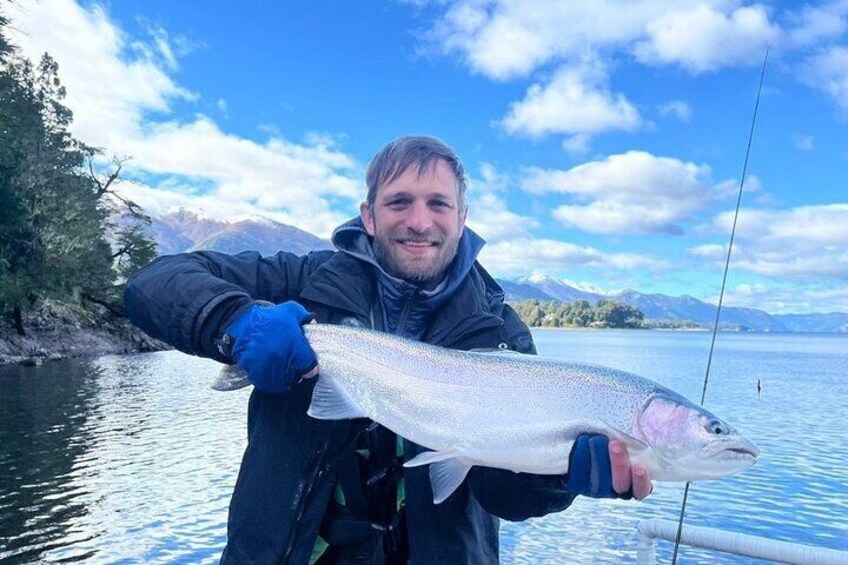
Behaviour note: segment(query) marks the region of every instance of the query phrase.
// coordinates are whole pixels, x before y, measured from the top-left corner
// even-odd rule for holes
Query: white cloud
[[[519,237],[529,237],[529,231],[541,227],[536,219],[518,214],[509,210],[505,201],[492,193],[486,193],[472,199],[469,210],[468,225],[491,244],[507,239]]]
[[[848,0],[839,0],[816,6],[804,5],[798,13],[790,14],[789,18],[792,28],[788,31],[789,39],[792,45],[801,47],[814,45],[824,41],[837,39],[845,33],[848,28]]]
[[[848,286],[843,285],[831,286],[818,285],[801,287],[777,283],[743,283],[725,292],[724,305],[729,306],[755,308],[764,310],[772,314],[848,312]],[[718,295],[705,297],[706,302],[717,303]]]
[[[221,98],[216,101],[216,107],[223,117],[228,117],[228,105],[225,99]]]
[[[264,208],[252,201],[236,199],[226,199],[215,193],[207,194],[198,193],[195,186],[191,184],[180,184],[177,180],[169,179],[153,187],[143,183],[125,180],[118,181],[115,186],[117,193],[133,201],[144,208],[146,212],[154,216],[160,216],[179,209],[187,209],[218,220],[231,221],[238,217],[247,216],[261,216],[289,225],[303,225],[301,218],[288,211]],[[308,226],[301,228],[328,240],[333,228],[350,217],[323,205],[312,210]]]
[[[726,66],[759,64],[767,47],[775,46],[780,39],[781,29],[770,21],[766,8],[761,5],[745,6],[728,13],[705,4],[699,4],[689,9],[681,9],[667,12],[647,25],[647,38],[636,45],[635,52],[638,59],[649,64],[678,64],[695,73],[710,71]]]
[[[810,57],[803,62],[801,75],[803,80],[811,86],[821,89],[831,96],[842,107],[848,109],[848,46],[834,46]]]
[[[589,232],[614,234],[631,233],[683,233],[681,224],[691,220],[694,212],[731,193],[732,183],[710,184],[710,167],[665,157],[657,157],[647,152],[631,151],[623,154],[613,155],[603,160],[586,163],[565,171],[528,168],[522,186],[525,191],[535,194],[557,193],[570,195],[577,203],[559,206],[552,215],[561,222]]]
[[[611,269],[629,271],[640,269],[655,271],[668,269],[669,265],[665,262],[643,255],[627,253],[616,253],[608,254],[591,247],[583,247],[570,243],[556,240],[521,238],[487,245],[481,253],[481,260],[490,271],[500,276],[509,276],[526,273],[533,270],[541,272],[559,272],[568,266],[579,266],[607,270]]]
[[[705,244],[690,248],[687,253],[693,256],[704,258],[715,261],[716,261],[726,258],[726,246],[715,244]]]
[[[848,204],[838,203],[818,206],[805,206],[784,210],[741,210],[737,228],[738,245],[734,246],[731,268],[773,277],[815,280],[823,277],[848,281]],[[731,211],[717,216],[714,221],[715,227],[725,233],[729,233],[733,218]]]
[[[508,133],[536,137],[552,133],[560,133],[585,136],[611,130],[631,131],[639,127],[642,121],[637,109],[620,93],[613,94],[609,89],[606,69],[596,59],[577,66],[559,68],[547,84],[534,84],[528,90],[523,100],[512,104],[502,124]]]
[[[338,136],[309,134],[303,143],[296,143],[274,133],[263,143],[226,133],[208,116],[177,120],[170,111],[174,100],[196,100],[198,95],[179,85],[170,74],[179,67],[178,57],[193,47],[183,38],[173,39],[166,30],[148,27],[148,41],[131,37],[113,23],[105,9],[95,3],[88,11],[71,0],[45,0],[35,3],[10,3],[7,14],[21,32],[10,37],[27,57],[37,59],[46,50],[59,62],[61,78],[69,93],[65,102],[74,113],[73,134],[86,143],[105,148],[107,154],[131,156],[126,172],[136,178],[156,177],[152,187],[124,182],[121,189],[128,197],[145,202],[151,210],[170,209],[164,203],[219,212],[260,213],[325,237],[347,214],[338,208],[353,210],[364,194],[361,165],[337,147]],[[217,100],[216,107],[226,113],[226,101]]]
[[[505,192],[512,181],[508,175],[499,171],[494,164],[487,162],[483,162],[480,166],[480,173],[479,178],[469,176],[468,181],[470,191],[475,192]]]
[[[579,157],[588,154],[591,148],[590,145],[591,138],[585,134],[577,134],[565,139],[562,143],[563,149],[568,153],[573,156]]]
[[[600,0],[593,2],[552,2],[548,0],[459,0],[451,3],[444,15],[436,24],[431,37],[447,53],[459,53],[473,70],[496,80],[503,80],[527,75],[537,68],[553,61],[573,62],[604,49],[611,49],[624,46],[644,36],[647,23],[659,18],[673,6],[682,8],[699,4],[698,0],[681,0],[672,4],[662,0]],[[709,3],[718,6],[729,4],[724,0],[717,0]]]
[[[513,102],[501,124],[509,134],[538,137],[548,134],[565,134],[563,149],[574,155],[587,153],[591,136],[608,131],[632,131],[645,124],[638,110],[624,93],[611,91],[605,64],[612,64],[617,55],[636,56],[639,61],[653,65],[678,65],[697,73],[729,66],[759,64],[766,46],[776,44],[781,36],[781,28],[769,20],[769,14],[763,5],[741,6],[739,0],[682,0],[671,3],[663,0],[600,0],[596,2],[552,2],[548,0],[456,0],[439,4],[446,7],[428,36],[445,53],[458,54],[471,69],[494,80],[522,79],[543,68],[549,78],[535,79],[522,100]],[[690,119],[691,110],[684,102],[674,101],[660,108],[662,115],[673,115],[684,122]]]
[[[162,51],[154,46],[141,50],[141,42],[133,41],[121,30],[112,24],[103,8],[95,4],[89,12],[71,0],[45,0],[31,3],[10,3],[6,9],[8,16],[21,33],[10,34],[10,39],[19,46],[24,55],[37,62],[46,50],[59,62],[59,74],[68,92],[66,103],[74,113],[73,133],[85,142],[121,153],[120,143],[123,138],[136,133],[143,118],[151,114],[168,112],[174,99],[192,99],[195,95],[179,85],[169,76],[167,66],[156,54]]]
[[[801,151],[814,151],[814,139],[812,135],[807,135],[797,134],[793,136],[794,144],[795,148]]]
[[[499,171],[490,163],[482,163],[479,176],[468,176],[468,197],[469,201],[468,222],[469,227],[483,237],[490,244],[507,239],[530,237],[530,231],[540,227],[539,221],[531,217],[524,216],[509,210],[505,197],[508,187],[512,181],[508,175]]]
[[[634,50],[639,60],[653,64],[676,64],[697,73],[731,65],[757,64],[767,45],[775,46],[782,37],[781,27],[770,21],[768,9],[762,3],[743,7],[738,0],[680,0],[673,2],[658,0],[600,0],[593,2],[552,2],[548,0],[459,0],[445,3],[448,7],[429,35],[445,53],[459,53],[472,70],[497,80],[525,77],[540,67],[553,63],[573,64],[588,55]],[[808,9],[795,16],[795,34],[810,40],[833,36],[839,28],[844,0],[827,5]]]
[[[658,109],[662,116],[673,116],[683,122],[689,122],[692,114],[690,106],[684,102],[679,100],[674,100],[659,106]]]

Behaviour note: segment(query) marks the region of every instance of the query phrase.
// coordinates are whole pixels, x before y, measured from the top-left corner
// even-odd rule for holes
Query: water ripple
[[[220,366],[213,362],[172,352],[104,358],[91,362],[54,362],[38,368],[0,368],[0,563],[216,563],[225,544],[227,508],[245,444],[247,391],[219,394],[207,388]],[[848,551],[848,477],[838,452],[848,441],[844,419],[848,411],[848,339],[823,337],[721,335],[706,406],[735,424],[764,450],[760,463],[745,473],[719,481],[694,484],[685,522]],[[578,499],[567,511],[522,523],[502,523],[502,561],[507,564],[568,563],[615,564],[635,561],[637,521],[652,518],[677,519],[684,485],[666,482],[642,503]],[[545,332],[536,333],[540,352],[568,359],[614,366],[650,377],[692,398],[698,398],[709,344],[707,335],[648,332]],[[720,564],[757,562],[683,547],[683,563]],[[672,544],[658,541],[657,552],[660,561],[670,560]],[[756,397],[757,379],[763,384],[762,396]]]

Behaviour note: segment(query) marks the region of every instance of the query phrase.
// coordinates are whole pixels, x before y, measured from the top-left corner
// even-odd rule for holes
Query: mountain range
[[[673,297],[661,294],[646,294],[633,290],[627,290],[609,293],[581,289],[547,275],[535,275],[511,280],[498,279],[509,301],[532,299],[571,302],[578,300],[586,300],[593,304],[602,299],[618,300],[637,308],[650,320],[688,320],[709,328],[715,323],[716,306],[688,296]],[[733,327],[755,331],[784,332],[848,332],[848,313],[804,314],[770,314],[760,309],[722,306],[721,323],[724,327]]]
[[[202,250],[209,250],[232,254],[244,251],[257,251],[264,256],[271,255],[282,250],[301,255],[313,250],[335,249],[330,242],[300,229],[260,216],[248,216],[227,221],[222,221],[208,217],[201,213],[181,209],[152,219],[151,232],[157,243],[159,255],[163,255]]]
[[[157,243],[159,255],[201,250],[209,250],[232,254],[247,250],[258,251],[263,257],[283,250],[300,255],[315,250],[334,249],[330,242],[300,229],[260,216],[252,216],[223,221],[211,218],[197,212],[181,209],[153,219],[151,231]],[[646,294],[633,290],[609,293],[596,289],[587,289],[544,275],[533,275],[514,279],[496,279],[504,290],[508,301],[531,299],[570,302],[586,300],[593,304],[601,299],[614,299],[638,308],[650,320],[670,320],[691,321],[706,327],[711,327],[716,318],[716,306],[689,296],[673,297],[661,294]],[[804,314],[773,314],[755,308],[722,307],[722,326],[753,331],[784,332],[848,332],[848,313]]]

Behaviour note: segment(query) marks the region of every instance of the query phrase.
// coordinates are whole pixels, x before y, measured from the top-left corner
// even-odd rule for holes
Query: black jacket
[[[263,258],[251,251],[232,256],[209,251],[158,258],[128,281],[124,302],[130,319],[145,331],[185,352],[227,361],[214,347],[210,338],[252,300],[283,301],[294,299],[316,314],[320,323],[340,323],[352,317],[369,326],[377,285],[372,267],[343,252],[321,251],[299,257],[285,252]],[[304,383],[283,394],[251,393],[248,421],[248,443],[231,503],[227,543],[222,563],[307,563],[336,482],[340,462],[362,428],[361,420],[329,421],[311,419],[306,415],[313,383]],[[462,486],[441,505],[434,505],[426,466],[404,470],[411,564],[497,563],[498,559],[498,518],[520,520],[565,509],[574,497],[563,489],[564,477],[523,474],[475,466]],[[423,337],[424,342],[457,349],[504,347],[523,352],[536,352],[528,329],[503,299],[503,291],[477,263],[450,298],[433,316]],[[412,457],[417,447],[407,441],[405,457]]]

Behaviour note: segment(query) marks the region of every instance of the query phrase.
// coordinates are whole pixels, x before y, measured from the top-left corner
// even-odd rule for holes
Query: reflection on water
[[[105,357],[92,362],[54,362],[37,369],[10,367],[0,371],[0,559],[12,562],[50,561],[195,563],[216,561],[225,541],[226,510],[244,443],[245,391],[227,394],[215,393],[207,387],[219,366],[215,363],[171,352],[135,356]]]
[[[0,562],[81,561],[88,563],[215,563],[224,544],[227,506],[245,442],[246,391],[218,393],[207,388],[219,367],[216,363],[171,352],[47,364],[38,368],[0,368]],[[687,514],[687,523],[848,550],[848,478],[842,453],[848,441],[848,336],[720,335],[705,405],[734,424],[764,450],[758,466],[733,478],[693,484]],[[635,522],[650,517],[677,519],[683,486],[666,482],[644,503],[580,499],[568,510],[559,514],[502,527],[502,560],[506,563],[619,563],[635,560]],[[699,399],[709,342],[707,334],[613,331],[547,331],[535,332],[541,354],[612,366],[645,375],[695,399]],[[682,563],[749,563],[753,561],[683,547]],[[671,543],[658,542],[660,563],[670,560]],[[762,395],[757,398],[756,380],[762,381]]]

